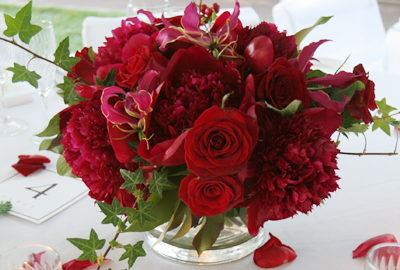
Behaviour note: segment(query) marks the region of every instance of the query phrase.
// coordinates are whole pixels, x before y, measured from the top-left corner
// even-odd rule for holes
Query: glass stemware
[[[54,89],[55,83],[56,69],[55,65],[38,58],[33,58],[28,63],[28,69],[34,71],[42,77],[38,81],[38,88],[36,89],[41,97],[43,116],[42,130],[38,131],[39,132],[46,128],[46,126],[49,120],[47,98],[51,90]],[[28,47],[31,51],[43,57],[52,61],[54,60],[54,53],[56,49],[56,43],[53,25],[51,21],[43,20],[33,20],[31,23],[35,25],[39,25],[42,29],[39,33],[32,38]],[[32,141],[39,144],[44,139],[33,135]]]
[[[32,244],[30,245],[25,245],[19,246],[4,253],[0,255],[0,270],[62,270],[62,264],[59,255],[55,250],[50,247],[42,245],[36,244]]]
[[[12,67],[15,59],[15,46],[0,39],[0,137],[8,137],[16,135],[24,131],[28,128],[28,124],[24,121],[19,119],[14,119],[9,116],[7,110],[7,106],[5,96],[7,85],[11,76],[11,72],[7,71],[5,68]],[[1,34],[5,29],[4,25],[0,25]]]
[[[137,11],[141,9],[152,12],[154,16],[158,15],[158,17],[160,17],[162,13],[171,7],[170,2],[169,0],[154,0],[150,1],[146,0],[129,0],[127,7],[127,17],[135,17],[137,16],[141,19],[140,13],[139,16],[138,16]],[[148,17],[143,16],[146,18]]]
[[[396,243],[383,243],[377,245],[373,247],[368,251],[366,259],[365,270],[400,270],[400,244]]]

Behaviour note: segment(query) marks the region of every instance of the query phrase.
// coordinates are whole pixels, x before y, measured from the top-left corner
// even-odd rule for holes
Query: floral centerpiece
[[[42,143],[41,148],[61,153],[58,165],[60,174],[71,174],[81,178],[90,190],[89,195],[96,200],[106,217],[102,223],[111,223],[118,228],[118,233],[143,231],[151,231],[164,224],[156,244],[171,230],[178,230],[173,237],[178,239],[197,227],[192,244],[200,257],[203,251],[211,249],[224,227],[232,225],[232,218],[239,217],[251,236],[257,236],[266,221],[289,218],[299,213],[308,213],[338,189],[337,156],[340,152],[330,135],[334,133],[364,132],[374,120],[370,112],[378,108],[374,93],[374,84],[361,64],[356,66],[352,72],[341,71],[334,74],[328,74],[313,68],[313,53],[328,40],[317,41],[298,51],[298,45],[310,28],[291,36],[279,31],[274,24],[263,22],[256,26],[244,27],[238,18],[240,9],[237,1],[233,13],[225,12],[218,16],[219,7],[216,3],[211,7],[190,3],[182,16],[155,18],[151,13],[144,11],[150,22],[144,22],[135,17],[124,20],[96,53],[90,48],[84,48],[73,57],[69,56],[68,39],[63,40],[56,52],[54,63],[68,71],[68,75],[59,86],[63,91],[62,95],[68,107],[54,117],[42,136],[57,136]],[[129,258],[128,265],[132,266],[137,257],[145,255],[141,242],[134,245],[112,240],[106,254],[98,256],[95,251],[105,244],[92,229],[89,240],[73,238],[69,240],[85,252],[79,259],[98,263],[100,268],[111,247],[126,249],[121,259]],[[277,266],[296,257],[295,252],[272,235],[266,246],[256,252],[255,260],[258,265],[265,267]],[[386,105],[375,118],[384,126],[400,124],[389,115],[390,110]],[[34,73],[16,64],[12,70],[17,74],[23,70],[25,79],[34,82]],[[270,258],[267,254],[272,248],[274,256]],[[30,12],[31,2],[23,9]],[[330,18],[323,18],[319,23],[324,23]],[[14,76],[16,81],[22,77]]]

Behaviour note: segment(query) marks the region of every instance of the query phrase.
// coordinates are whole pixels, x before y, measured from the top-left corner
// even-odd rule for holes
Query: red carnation
[[[125,189],[120,189],[120,186],[125,182],[120,173],[120,169],[126,169],[132,171],[138,168],[135,163],[119,163],[112,148],[107,131],[107,121],[100,109],[101,104],[99,96],[97,98],[90,101],[81,102],[67,108],[60,112],[60,131],[63,137],[61,141],[64,147],[63,155],[72,169],[72,173],[81,178],[90,190],[89,195],[94,199],[108,203],[111,203],[115,195],[123,205],[132,207],[135,198]]]
[[[337,166],[336,157],[339,151],[330,139],[330,132],[326,132],[323,127],[318,121],[318,117],[315,113],[295,115],[289,120],[282,119],[276,123],[275,128],[267,127],[267,131],[259,148],[261,150],[249,161],[255,176],[247,181],[251,189],[250,193],[251,199],[248,210],[248,227],[251,234],[256,235],[265,221],[285,219],[294,215],[298,212],[306,213],[312,210],[313,205],[319,205],[322,200],[328,198],[329,194],[339,188],[336,181],[340,178],[334,173]]]

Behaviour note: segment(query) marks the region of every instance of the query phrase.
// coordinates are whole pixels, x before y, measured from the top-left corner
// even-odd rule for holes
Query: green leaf
[[[11,210],[12,206],[11,202],[9,201],[4,201],[6,202],[1,201],[0,204],[0,214],[5,214]]]
[[[295,114],[303,110],[302,102],[299,100],[293,100],[286,108],[279,110],[267,103],[266,104],[268,107],[279,113],[283,116],[290,116]]]
[[[382,119],[375,116],[374,119],[372,130],[373,131],[374,131],[379,128],[385,132],[386,134],[390,136],[391,134],[390,127],[388,123],[388,122],[393,121],[395,121],[395,119],[390,117],[385,119]]]
[[[56,115],[55,114],[51,120],[50,120],[48,125],[45,130],[38,134],[36,135],[39,137],[48,137],[56,135],[59,135],[60,132],[59,125],[60,118],[58,112]]]
[[[144,183],[146,180],[143,176],[143,172],[142,168],[138,168],[135,172],[133,172],[123,169],[120,170],[121,176],[125,179],[125,183],[121,185],[120,189],[125,189],[129,190],[130,193],[134,193],[136,190],[136,185]]]
[[[56,167],[57,169],[57,173],[60,175],[73,177],[77,177],[73,174],[72,175],[72,170],[71,168],[66,162],[65,158],[61,155],[60,155],[57,161]]]
[[[97,233],[92,229],[91,230],[89,240],[77,238],[68,238],[66,239],[83,252],[83,254],[78,257],[78,260],[85,260],[89,259],[92,264],[96,262],[97,256],[95,250],[99,250],[99,249],[103,248],[104,245],[106,240],[104,239],[99,240]]]
[[[58,135],[56,138],[52,139],[47,139],[43,140],[39,147],[39,150],[47,150],[53,152],[57,154],[62,154],[64,149],[62,144],[61,143],[62,135]]]
[[[112,223],[116,227],[121,219],[117,216],[125,213],[125,208],[121,206],[121,205],[117,198],[115,196],[113,199],[112,205],[102,202],[99,201],[97,202],[99,206],[102,211],[106,216],[101,223],[103,224],[107,224]]]
[[[121,248],[124,246],[118,242],[114,240],[111,240],[109,243],[112,247]]]
[[[115,84],[115,80],[116,72],[115,68],[111,68],[113,69],[107,74],[106,78],[102,81],[96,76],[95,80],[97,85],[102,85],[108,87],[114,86]]]
[[[152,209],[152,211],[158,219],[158,221],[150,222],[152,221],[146,221],[144,226],[142,228],[136,221],[129,226],[125,231],[130,232],[142,232],[154,229],[156,227],[168,221],[173,213],[175,204],[178,199],[178,189],[173,189],[173,190],[165,192],[163,198],[159,198],[157,195],[153,194],[150,197],[146,202],[153,201],[155,206]]]
[[[389,105],[387,105],[386,100],[386,98],[384,98],[380,101],[376,101],[376,103],[378,107],[379,108],[378,113],[382,114],[382,117],[387,117],[392,111],[397,110],[397,109]]]
[[[63,68],[65,71],[72,72],[72,67],[77,64],[80,60],[80,58],[76,57],[70,57],[69,44],[69,37],[66,37],[59,45],[54,55],[55,57],[54,63],[59,64],[61,68]]]
[[[191,229],[192,225],[192,213],[191,213],[189,208],[187,208],[185,212],[185,217],[182,224],[180,228],[173,238],[170,240],[173,240],[181,237],[185,235]]]
[[[399,128],[400,126],[400,121],[387,121],[388,124],[396,128]]]
[[[325,74],[327,73],[325,73],[320,70],[315,70],[308,72],[306,75],[306,79],[313,78],[313,77],[317,77],[321,78],[327,75]]]
[[[343,132],[352,132],[358,134],[358,133],[362,133],[366,132],[369,126],[370,125],[366,124],[354,123],[353,125],[347,128],[340,128],[340,131]]]
[[[197,251],[199,256],[200,256],[203,251],[209,249],[215,242],[224,226],[224,216],[223,214],[219,214],[211,217],[202,217],[206,220],[204,225],[199,231],[196,235],[193,240],[193,245]]]
[[[144,202],[143,200],[139,200],[138,205],[138,210],[133,209],[131,208],[127,209],[127,214],[129,214],[130,215],[128,219],[131,224],[135,221],[137,221],[139,225],[139,226],[143,228],[145,221],[150,221],[154,222],[158,220],[157,217],[151,210],[154,204],[154,202],[150,201]]]
[[[84,99],[79,96],[74,88],[75,84],[72,78],[65,76],[64,77],[64,82],[57,85],[57,87],[58,87],[63,90],[63,99],[65,104],[70,104],[73,102],[79,101],[83,101],[86,99]]]
[[[143,241],[139,241],[133,246],[129,244],[122,247],[125,249],[125,253],[123,254],[122,255],[119,260],[120,261],[124,260],[128,258],[128,262],[129,268],[131,268],[138,257],[143,256],[141,257],[146,256],[146,254],[142,246],[143,245]]]
[[[23,82],[25,81],[31,84],[33,87],[38,88],[38,83],[37,81],[42,77],[39,75],[34,71],[30,71],[24,66],[14,63],[14,67],[10,67],[6,69],[14,73],[12,78],[12,82],[14,83],[19,82]]]
[[[3,32],[6,37],[12,37],[18,34],[22,42],[29,44],[31,38],[43,29],[39,26],[30,24],[32,12],[32,0],[30,2],[18,11],[15,18],[8,15],[4,14],[5,21],[8,28]]]
[[[162,198],[163,194],[161,193],[166,190],[170,190],[176,188],[176,185],[168,180],[167,175],[167,171],[160,171],[162,172],[153,171],[152,178],[149,182],[149,187],[150,185],[149,192],[154,193],[161,198]]]
[[[324,24],[329,21],[332,17],[333,16],[328,16],[330,17],[322,17],[318,19],[316,23],[312,26],[308,28],[301,30],[295,34],[296,41],[296,45],[299,45],[302,41],[315,27],[319,25]]]
[[[128,141],[127,143],[129,147],[135,151],[137,154],[139,142]]]

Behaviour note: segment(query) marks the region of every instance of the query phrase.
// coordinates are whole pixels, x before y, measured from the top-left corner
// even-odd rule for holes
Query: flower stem
[[[20,45],[13,40],[10,40],[0,37],[0,40],[10,43],[27,52],[33,55],[33,58],[37,58],[55,65],[60,68],[61,68],[60,64],[54,62],[37,54],[26,48]],[[89,85],[91,84],[76,74],[71,71],[67,71],[76,78],[80,80],[81,82],[85,84]]]
[[[390,156],[397,155],[399,154],[394,152],[392,153],[382,153],[376,152],[378,153],[371,152],[367,153],[369,152],[360,153],[346,152],[339,152],[339,154],[350,155],[356,155],[360,156],[367,155],[385,155]]]

